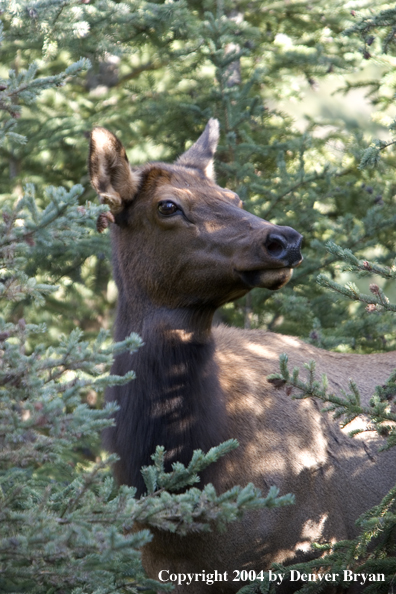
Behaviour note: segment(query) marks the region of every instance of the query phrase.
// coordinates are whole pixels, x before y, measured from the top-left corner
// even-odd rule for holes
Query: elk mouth
[[[283,267],[284,268],[265,269],[259,270],[235,271],[238,275],[246,287],[250,289],[257,288],[266,288],[272,290],[276,290],[287,284],[291,278],[293,273],[293,268],[289,268]]]

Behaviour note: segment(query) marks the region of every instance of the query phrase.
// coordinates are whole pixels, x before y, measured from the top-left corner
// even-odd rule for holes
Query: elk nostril
[[[280,258],[284,253],[286,246],[284,240],[278,236],[272,236],[269,236],[265,244],[266,249],[269,254],[270,255],[275,258]]]

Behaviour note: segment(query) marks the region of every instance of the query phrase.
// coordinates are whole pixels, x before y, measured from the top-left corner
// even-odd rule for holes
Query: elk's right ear
[[[108,204],[112,214],[116,214],[122,211],[126,203],[132,201],[137,191],[140,179],[139,175],[131,170],[125,150],[122,144],[115,135],[104,128],[100,127],[95,127],[91,134],[89,160],[89,172],[92,186],[98,194],[102,202]]]

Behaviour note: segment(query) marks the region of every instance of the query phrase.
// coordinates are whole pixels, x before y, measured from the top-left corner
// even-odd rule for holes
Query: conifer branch
[[[327,376],[323,374],[320,382],[316,377],[315,370],[316,364],[313,360],[303,366],[308,372],[308,381],[300,380],[300,369],[294,368],[291,374],[288,368],[288,355],[284,352],[280,357],[280,373],[268,376],[269,381],[280,381],[289,387],[289,394],[293,393],[290,389],[295,389],[299,392],[293,394],[293,398],[300,399],[311,397],[319,400],[327,405],[322,412],[332,412],[335,419],[341,419],[341,426],[345,427],[361,414],[372,421],[372,427],[382,436],[387,436],[387,449],[396,444],[396,415],[392,409],[392,403],[396,396],[396,369],[382,386],[378,386],[370,401],[370,406],[362,406],[358,384],[354,380],[349,381],[349,391],[342,390],[340,395],[330,391]],[[366,430],[365,429],[359,429],[352,431],[351,436]]]

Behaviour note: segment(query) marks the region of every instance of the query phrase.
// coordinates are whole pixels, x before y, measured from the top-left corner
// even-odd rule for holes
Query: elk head
[[[110,210],[100,221],[101,228],[111,223],[115,255],[117,283],[125,295],[138,291],[142,296],[164,307],[187,307],[198,305],[216,308],[226,302],[241,297],[254,287],[277,289],[286,284],[291,277],[293,268],[299,265],[302,259],[300,251],[302,236],[290,227],[274,225],[243,210],[239,197],[233,191],[219,187],[215,182],[213,160],[219,137],[219,123],[211,118],[199,139],[172,165],[164,163],[151,163],[131,170],[124,147],[111,132],[99,127],[92,131],[89,164],[92,185],[104,203],[109,204]]]

